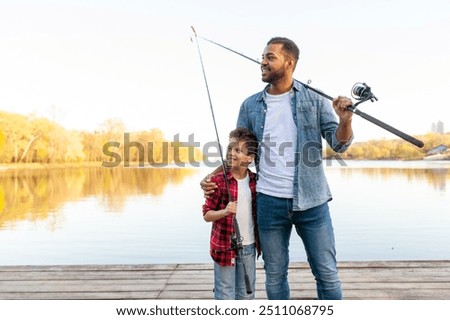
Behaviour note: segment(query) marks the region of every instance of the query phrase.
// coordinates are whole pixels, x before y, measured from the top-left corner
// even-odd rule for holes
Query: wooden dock
[[[212,299],[213,277],[212,264],[172,264],[168,265],[80,265],[58,266],[0,266],[0,300],[20,299],[24,300],[37,299],[194,299]],[[354,299],[373,300],[377,299],[392,300],[416,299],[427,300],[450,300],[450,260],[443,261],[384,261],[362,262],[339,262],[339,269],[345,299]],[[292,299],[316,299],[314,280],[306,263],[291,263],[289,274]],[[257,271],[257,282],[256,299],[266,299],[264,286],[265,276],[260,262]]]

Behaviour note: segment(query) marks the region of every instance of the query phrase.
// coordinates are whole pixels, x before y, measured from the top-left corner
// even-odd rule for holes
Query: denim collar
[[[266,97],[266,93],[270,85],[271,84],[267,84],[264,89],[264,90],[260,92],[259,96],[257,97],[257,101],[264,101]],[[293,80],[293,85],[290,91],[291,92],[295,91],[299,92],[301,89],[302,84],[299,82],[295,80]]]

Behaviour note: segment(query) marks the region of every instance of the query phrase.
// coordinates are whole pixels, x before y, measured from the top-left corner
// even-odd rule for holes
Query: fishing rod
[[[210,108],[213,122],[216,136],[219,147],[219,152],[221,159],[222,166],[222,170],[224,175],[228,197],[229,202],[233,201],[232,196],[230,190],[229,182],[227,178],[226,169],[224,158],[221,146],[216,122],[210,93],[207,79],[200,48],[198,41],[198,37],[195,29],[191,27],[194,33],[203,74],[203,76],[207,92]],[[233,214],[234,233],[231,237],[231,246],[235,251],[237,257],[241,256],[242,263],[244,274],[244,278],[246,289],[247,294],[251,294],[252,290],[248,273],[247,272],[243,257],[243,245],[242,243],[243,239],[241,235],[237,219],[235,214]]]
[[[358,83],[353,86],[352,91],[352,97],[359,101],[353,105],[346,108],[348,110],[370,122],[386,130],[420,148],[424,146],[423,142],[397,129],[374,117],[357,109],[358,105],[369,100],[373,102],[378,100],[372,92],[370,87],[364,83]],[[236,54],[258,64],[262,63],[255,59],[253,59],[241,53],[223,45],[212,40],[196,35],[196,38],[199,38]],[[307,85],[298,80],[293,79],[303,85],[307,89],[312,91],[329,100],[333,101],[333,97],[326,94],[319,90],[309,86],[310,80]]]

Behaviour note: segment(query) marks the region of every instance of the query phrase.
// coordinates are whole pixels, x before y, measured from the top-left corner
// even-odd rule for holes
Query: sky
[[[361,110],[413,136],[429,132],[433,122],[442,121],[446,131],[450,131],[450,106],[446,96],[450,88],[450,1],[446,0],[339,0],[308,1],[296,0],[275,1],[151,0],[85,0],[49,1],[0,0],[0,110],[28,115],[34,114],[54,120],[68,129],[95,131],[108,119],[120,119],[129,132],[159,128],[170,141],[178,134],[181,141],[187,141],[189,136],[202,143],[216,140],[206,88],[191,26],[195,27],[197,34],[231,48],[252,58],[259,59],[268,40],[274,36],[285,36],[295,41],[300,49],[300,58],[294,77],[303,82],[312,81],[311,85],[334,97],[338,95],[350,96],[353,85],[358,82],[366,82],[380,101],[361,104]],[[199,40],[214,112],[222,142],[235,126],[239,107],[245,98],[263,89],[258,65],[205,41]],[[353,122],[355,141],[398,138],[383,129],[355,115]]]

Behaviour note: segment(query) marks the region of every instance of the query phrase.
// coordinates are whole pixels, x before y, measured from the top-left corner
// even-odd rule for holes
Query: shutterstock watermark
[[[221,148],[216,141],[212,141],[202,144],[194,139],[194,134],[189,135],[187,141],[180,141],[180,135],[176,134],[172,142],[164,141],[152,141],[144,142],[130,139],[130,133],[124,133],[122,142],[110,141],[105,143],[102,148],[103,155],[110,159],[102,161],[102,166],[111,168],[121,165],[125,167],[135,166],[144,167],[148,166],[153,167],[161,167],[174,166],[183,168],[186,167],[198,167],[203,166],[215,168],[221,165]],[[323,153],[322,148],[322,144],[312,141],[302,145],[296,153],[295,146],[292,142],[287,142],[277,143],[271,140],[268,135],[259,145],[260,153],[264,155],[258,160],[260,164],[262,160],[266,166],[271,167],[281,166],[290,167],[297,166],[300,162],[307,167],[316,167],[321,166],[325,163],[326,166],[336,165],[347,166],[344,160],[337,152],[329,155]],[[225,158],[226,149],[222,153]]]

